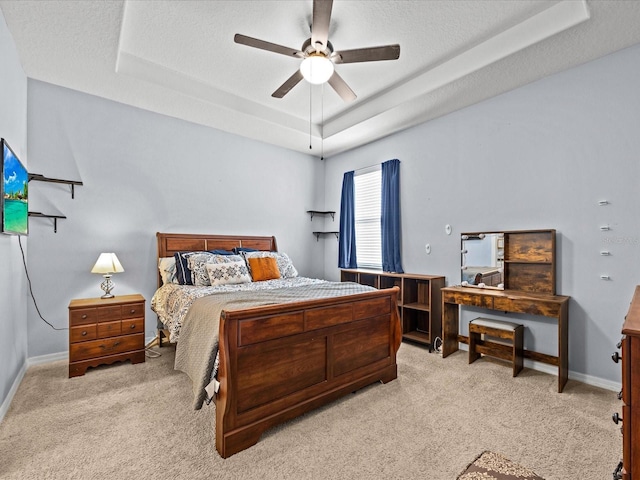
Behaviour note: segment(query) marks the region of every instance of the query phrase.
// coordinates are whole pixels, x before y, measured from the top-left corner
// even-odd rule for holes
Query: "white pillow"
[[[207,264],[214,264],[243,261],[242,257],[238,255],[220,255],[207,252],[200,252],[187,257],[188,267],[191,272],[192,282],[194,286],[207,286],[211,285],[208,272],[205,268]]]
[[[171,283],[178,283],[176,272],[176,268],[175,257],[164,257],[158,259],[158,267],[161,277],[163,285]]]
[[[240,260],[241,261],[232,261],[224,263],[207,263],[204,265],[209,276],[210,284],[213,286],[229,284],[235,284],[248,283],[252,281],[250,274],[244,261]]]
[[[242,252],[248,265],[248,258],[263,257],[272,257],[276,259],[281,278],[292,278],[298,276],[298,272],[295,268],[291,260],[286,253],[262,251],[257,251],[255,252]]]

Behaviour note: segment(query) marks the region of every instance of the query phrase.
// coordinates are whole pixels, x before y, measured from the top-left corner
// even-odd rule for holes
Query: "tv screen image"
[[[2,204],[1,232],[9,234],[28,235],[28,173],[26,169],[4,139],[0,139],[2,155],[2,176],[3,180],[0,189]]]

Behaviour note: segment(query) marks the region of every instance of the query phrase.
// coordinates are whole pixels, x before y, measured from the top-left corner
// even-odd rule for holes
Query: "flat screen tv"
[[[28,235],[28,173],[26,169],[4,139],[0,139],[0,147],[2,158],[1,166],[3,182],[0,186],[0,196],[2,200],[0,231],[7,234]]]

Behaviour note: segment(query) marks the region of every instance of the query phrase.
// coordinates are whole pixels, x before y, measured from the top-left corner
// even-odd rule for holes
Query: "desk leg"
[[[558,317],[558,362],[559,366],[558,383],[558,392],[561,393],[568,379],[568,362],[569,358],[568,353],[568,305],[569,301],[562,304],[560,313]]]
[[[442,348],[443,354],[443,358],[453,353],[459,349],[458,339],[459,329],[459,308],[458,304],[454,304],[443,301],[442,309],[443,321],[443,343]]]

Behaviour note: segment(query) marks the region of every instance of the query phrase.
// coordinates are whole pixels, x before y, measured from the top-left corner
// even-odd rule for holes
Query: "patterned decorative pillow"
[[[175,257],[165,257],[158,259],[158,267],[161,277],[163,285],[171,283],[178,283],[176,273],[176,266]]]
[[[188,263],[188,267],[191,273],[192,284],[196,286],[211,286],[210,278],[206,268],[206,264],[218,264],[243,261],[243,257],[236,255],[230,255],[226,254],[222,255],[215,254],[208,252],[198,252],[198,253],[191,255],[187,258]]]
[[[191,251],[181,251],[174,254],[176,269],[176,274],[179,285],[193,285],[191,274],[188,264],[188,258],[192,255],[199,253],[205,253],[207,252]]]
[[[251,272],[251,276],[254,282],[275,279],[280,279],[280,274],[276,259],[272,257],[252,257],[247,259]]]
[[[248,265],[248,258],[256,258],[271,257],[276,259],[281,278],[292,278],[298,276],[298,272],[295,268],[291,260],[286,253],[262,251],[255,252],[242,252]],[[252,272],[249,264],[250,273]]]
[[[224,263],[205,263],[205,269],[209,275],[210,283],[213,286],[229,284],[238,284],[251,282],[251,277],[249,274],[246,264],[243,260],[238,261],[232,261]]]

